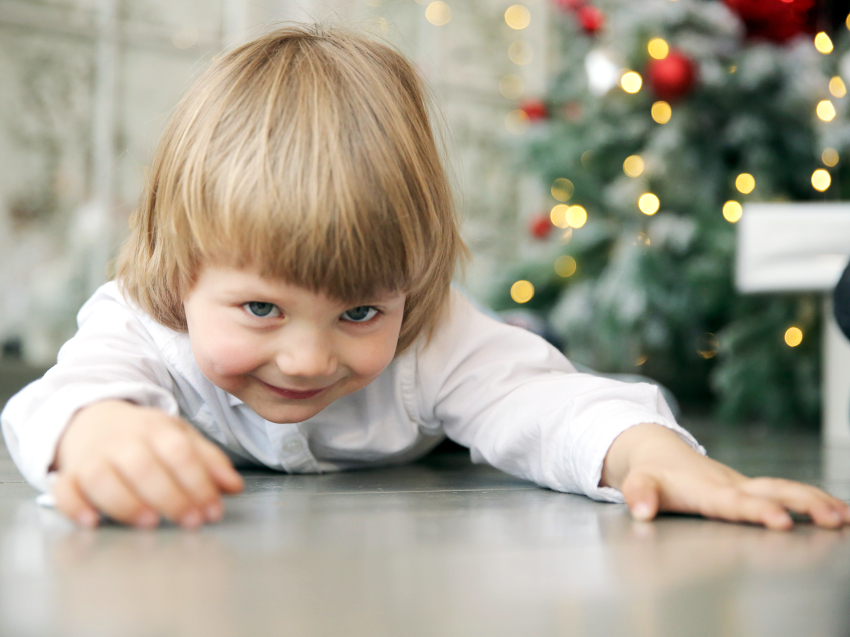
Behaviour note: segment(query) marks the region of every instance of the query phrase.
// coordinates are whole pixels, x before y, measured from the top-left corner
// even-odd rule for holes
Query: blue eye
[[[359,306],[348,310],[341,315],[342,319],[350,322],[361,323],[369,321],[378,313],[377,309],[371,306]]]
[[[274,305],[270,303],[260,302],[250,302],[243,305],[243,308],[251,315],[255,317],[262,318],[276,317],[280,315],[279,309]]]

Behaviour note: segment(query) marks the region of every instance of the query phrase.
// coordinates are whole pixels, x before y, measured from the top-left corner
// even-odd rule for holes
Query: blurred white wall
[[[21,340],[25,359],[34,364],[50,364],[62,342],[74,331],[74,313],[95,287],[106,279],[105,267],[126,232],[127,220],[142,189],[146,167],[168,113],[186,87],[216,53],[284,21],[330,20],[358,25],[388,39],[418,63],[433,88],[446,121],[450,166],[457,179],[458,204],[464,219],[464,234],[475,256],[466,284],[475,296],[485,289],[497,267],[512,256],[526,234],[523,219],[539,205],[534,185],[522,180],[516,168],[515,138],[505,129],[505,117],[517,104],[499,93],[499,80],[510,73],[523,77],[526,96],[542,95],[545,85],[548,0],[525,0],[532,17],[529,27],[518,32],[505,25],[504,10],[518,0],[447,0],[452,19],[439,27],[426,19],[428,0],[281,0],[0,0],[0,335],[0,341]],[[518,38],[531,43],[535,58],[521,67],[512,62],[506,50]]]

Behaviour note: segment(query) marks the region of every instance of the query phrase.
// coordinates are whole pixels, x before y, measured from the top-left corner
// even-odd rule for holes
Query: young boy
[[[705,457],[695,440],[676,424],[657,388],[646,384],[625,384],[580,373],[557,351],[535,335],[485,318],[449,286],[458,258],[464,254],[446,177],[433,138],[421,84],[410,64],[390,48],[346,31],[291,27],[268,34],[222,57],[195,83],[177,109],[153,160],[148,187],[119,260],[116,280],[101,287],[79,312],[79,333],[61,349],[56,367],[10,400],[2,415],[3,434],[16,464],[34,487],[52,491],[60,510],[86,527],[96,525],[100,514],[140,527],[154,527],[162,517],[189,528],[222,519],[221,494],[240,492],[243,481],[232,465],[263,465],[287,472],[320,472],[407,461],[424,455],[446,435],[471,449],[472,458],[550,488],[616,502],[625,499],[636,519],[651,520],[659,510],[679,511],[785,529],[793,526],[787,510],[808,514],[818,526],[839,527],[850,522],[848,505],[813,487],[781,480],[749,479]]]

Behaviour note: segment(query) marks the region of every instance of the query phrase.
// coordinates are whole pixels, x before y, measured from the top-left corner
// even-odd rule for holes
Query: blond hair
[[[158,146],[149,174],[149,186],[131,223],[131,234],[117,261],[117,277],[126,295],[163,325],[183,332],[187,327],[182,303],[206,263],[258,270],[259,275],[280,279],[352,304],[383,291],[403,291],[408,296],[397,351],[402,352],[422,333],[430,334],[445,308],[456,263],[467,252],[459,234],[448,180],[434,139],[422,83],[411,64],[389,46],[338,28],[293,26],[273,31],[223,56],[197,80],[179,104]]]

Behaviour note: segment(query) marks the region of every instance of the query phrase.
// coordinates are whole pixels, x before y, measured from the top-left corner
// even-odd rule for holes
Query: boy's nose
[[[337,371],[337,360],[327,342],[327,338],[317,334],[303,334],[288,343],[280,349],[276,357],[276,364],[282,373],[291,377],[330,377]]]

